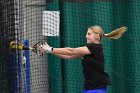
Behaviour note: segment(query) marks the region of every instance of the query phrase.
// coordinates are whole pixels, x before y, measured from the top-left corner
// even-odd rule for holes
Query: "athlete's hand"
[[[47,53],[52,53],[53,47],[50,47],[45,41],[45,43],[39,46],[40,53],[43,54],[46,52]]]

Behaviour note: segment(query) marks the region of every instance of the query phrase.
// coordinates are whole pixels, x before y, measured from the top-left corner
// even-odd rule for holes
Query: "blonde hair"
[[[114,30],[109,33],[105,34],[103,31],[103,29],[99,26],[92,26],[88,28],[91,29],[95,34],[99,34],[99,35],[102,40],[102,37],[106,37],[112,39],[119,39],[124,33],[127,29],[127,27],[125,26],[118,28]],[[101,41],[101,40],[100,39],[100,41]]]

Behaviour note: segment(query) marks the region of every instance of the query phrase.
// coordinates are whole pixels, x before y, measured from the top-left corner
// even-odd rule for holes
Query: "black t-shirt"
[[[84,77],[85,78],[84,83],[84,89],[94,89],[104,87],[111,84],[111,81],[108,74],[104,72],[104,59],[103,48],[101,44],[97,44],[93,43],[92,44],[88,44],[86,45],[89,50],[91,54],[87,55],[84,56],[82,62]]]

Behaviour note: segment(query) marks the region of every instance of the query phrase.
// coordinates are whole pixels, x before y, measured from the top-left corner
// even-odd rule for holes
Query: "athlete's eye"
[[[91,35],[91,33],[86,33],[89,35]]]

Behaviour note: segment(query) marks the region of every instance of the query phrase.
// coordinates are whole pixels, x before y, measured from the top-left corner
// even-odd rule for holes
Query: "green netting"
[[[60,19],[61,17],[60,25],[60,29],[63,40],[61,40],[61,48],[62,47],[68,47],[66,46],[74,47],[81,46],[85,44],[85,39],[84,37],[86,33],[87,27],[91,26],[92,25],[98,25],[102,26],[105,32],[106,33],[107,33],[121,26],[127,26],[129,30],[126,33],[120,40],[110,40],[104,39],[103,43],[106,62],[106,70],[110,75],[112,80],[112,84],[113,85],[108,88],[108,93],[138,93],[138,91],[140,91],[139,85],[140,87],[139,80],[139,49],[138,45],[139,41],[139,15],[140,9],[139,11],[140,2],[136,1],[127,1],[123,0],[115,1],[100,0],[92,1],[88,0],[87,2],[78,0],[68,1],[64,1],[58,2],[60,1],[55,1],[47,4],[47,10],[59,10],[60,12]],[[83,80],[81,63],[79,62],[82,60],[71,60],[67,61],[65,60],[61,60],[62,64],[60,66],[62,71],[62,75],[60,74],[61,75],[64,82],[61,82],[63,89],[63,93],[81,93],[83,86]],[[50,42],[52,46],[53,46],[57,45],[60,41],[58,42],[52,42],[56,40],[55,38],[50,40]],[[51,93],[55,93],[56,92],[55,88],[56,83],[50,83],[55,87],[51,87]],[[54,67],[54,64],[50,63],[50,69],[55,68]],[[52,74],[56,72],[52,70],[50,70],[50,74]],[[58,5],[56,7],[53,5],[57,4],[59,4],[59,8],[58,9]],[[54,58],[55,57],[50,57],[50,60]],[[54,78],[53,76],[49,78]]]

